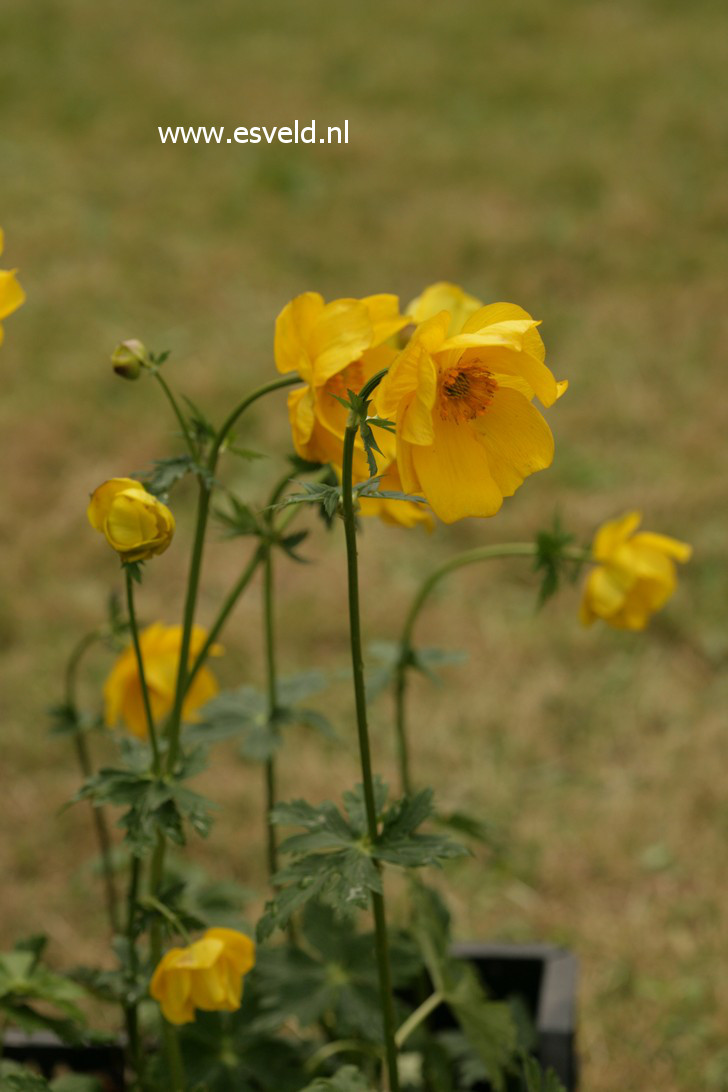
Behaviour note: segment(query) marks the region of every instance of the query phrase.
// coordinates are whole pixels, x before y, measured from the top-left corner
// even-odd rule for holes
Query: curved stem
[[[299,376],[293,375],[280,378],[258,388],[240,402],[230,414],[216,434],[207,459],[207,475],[200,474],[197,517],[183,618],[183,625],[174,702],[167,728],[169,744],[167,770],[172,771],[178,758],[182,708],[188,684],[190,644],[198,591],[204,545],[212,488],[211,481],[214,477],[221,448],[232,426],[250,405],[266,394],[301,381]],[[195,670],[203,665],[201,659]]]
[[[395,727],[401,786],[404,795],[410,795],[412,791],[406,725],[406,704],[407,672],[412,663],[412,636],[415,624],[422,609],[434,589],[445,576],[458,569],[477,562],[515,557],[537,557],[538,551],[537,543],[509,543],[475,548],[455,556],[433,571],[421,586],[411,605],[404,624],[399,644],[400,653],[394,678],[395,716]],[[561,558],[579,563],[591,559],[589,551],[577,548],[565,548],[561,554]]]
[[[159,775],[161,771],[159,749],[142,654],[134,603],[133,580],[130,570],[126,567],[125,571],[126,583],[127,603],[131,635],[136,658],[143,703],[147,722],[148,734],[153,756],[153,768],[155,775]]]
[[[78,722],[78,711],[76,690],[78,670],[83,656],[89,648],[103,637],[103,631],[97,629],[84,636],[77,644],[73,650],[67,664],[65,676],[65,698],[66,706],[73,718],[76,726],[73,736],[78,763],[82,776],[86,780],[92,775],[93,766],[85,734]],[[104,808],[91,806],[95,831],[99,847],[104,884],[106,906],[110,925],[113,933],[119,932],[118,899],[112,862],[112,842]]]
[[[220,450],[225,441],[230,430],[241,415],[257,400],[267,394],[294,384],[302,382],[298,374],[283,376],[258,388],[237,405],[230,413],[215,437],[208,460],[208,468],[214,472]]]
[[[163,391],[180,425],[187,446],[191,456],[195,461],[199,456],[197,446],[190,432],[188,425],[170,388],[158,369],[153,372],[155,378]]]
[[[397,1031],[395,1038],[397,1047],[401,1049],[404,1044],[412,1033],[445,999],[443,994],[439,991],[435,991],[407,1018]]]
[[[358,425],[354,414],[350,414],[344,438],[342,476],[342,502],[347,554],[349,619],[355,702],[363,787],[369,839],[374,844],[378,835],[378,820],[374,791],[367,717],[360,622],[356,528],[352,489],[354,444]],[[375,943],[382,1011],[385,1051],[391,1092],[399,1092],[399,1085],[391,973],[389,957],[384,900],[382,893],[371,892],[375,930]]]

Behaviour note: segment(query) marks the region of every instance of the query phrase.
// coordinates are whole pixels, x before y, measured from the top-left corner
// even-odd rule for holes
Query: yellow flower
[[[87,511],[88,519],[93,527],[104,534],[108,542],[120,555],[123,562],[132,562],[146,560],[165,551],[170,544],[175,530],[175,522],[171,511],[137,481],[127,478],[113,478],[100,485],[93,494]]]
[[[398,356],[374,395],[377,413],[396,422],[398,467],[405,492],[424,496],[437,516],[447,523],[469,516],[491,516],[500,509],[504,497],[512,495],[528,475],[550,465],[553,457],[553,437],[545,420],[531,402],[535,396],[548,407],[566,390],[566,383],[558,383],[544,363],[545,347],[536,329],[538,322],[516,304],[498,303],[472,309],[477,302],[452,285],[434,285],[413,303],[417,317],[424,317],[405,349]],[[429,313],[443,302],[453,309]]]
[[[24,291],[16,279],[16,270],[0,270],[0,345],[4,337],[2,321],[24,303],[26,298]],[[0,228],[0,254],[2,254],[4,242],[4,234]]]
[[[255,965],[255,949],[252,940],[244,934],[227,928],[211,928],[206,931],[201,939],[184,948],[172,948],[164,955],[155,970],[150,983],[150,995],[160,1004],[164,1017],[172,1024],[181,1025],[195,1020],[195,1009],[232,1012],[240,1008],[243,986],[242,979]]]
[[[174,699],[182,634],[182,626],[168,626],[154,622],[140,633],[140,645],[153,718],[157,721],[171,711]],[[104,685],[105,723],[111,728],[121,719],[131,733],[142,739],[146,739],[148,730],[136,657],[133,645],[129,645],[118,657]],[[187,692],[182,710],[183,719],[194,720],[193,713],[218,693],[218,685],[211,671],[204,665],[197,673]],[[207,638],[207,632],[200,626],[192,628],[188,666],[195,660]],[[214,644],[210,650],[211,655],[222,656],[222,647]]]
[[[636,510],[604,524],[596,533],[592,547],[592,555],[597,564],[588,575],[581,605],[581,621],[590,626],[598,616],[612,626],[620,629],[641,630],[645,628],[651,615],[660,609],[674,592],[676,585],[676,561],[686,563],[693,553],[690,545],[667,536],[650,532],[635,533],[643,517]]]
[[[289,393],[288,406],[295,450],[303,458],[313,462],[340,464],[347,412],[335,396],[346,398],[348,389],[358,392],[366,381],[379,370],[389,365],[396,353],[383,343],[408,323],[408,319],[399,313],[398,298],[392,295],[377,295],[360,299],[339,299],[326,304],[320,294],[309,292],[297,297],[285,306],[276,320],[274,349],[277,368],[282,373],[298,372],[305,385]]]

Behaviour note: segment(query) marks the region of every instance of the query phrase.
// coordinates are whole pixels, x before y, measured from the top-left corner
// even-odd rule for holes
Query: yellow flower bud
[[[178,1025],[195,1020],[195,1009],[232,1012],[240,1008],[243,986],[242,979],[255,965],[255,949],[252,940],[244,934],[227,928],[212,928],[207,930],[201,939],[184,948],[173,948],[165,954],[155,969],[150,985],[150,994],[160,1005],[164,1016],[170,1023]]]
[[[100,485],[93,494],[87,511],[88,519],[93,527],[104,534],[109,544],[120,554],[122,561],[131,562],[146,560],[165,551],[171,542],[175,529],[175,522],[171,511],[137,481],[127,478],[113,478]]]
[[[142,367],[151,367],[151,360],[148,350],[138,339],[127,339],[119,344],[112,354],[111,359],[114,372],[123,378],[130,380],[135,380],[139,377]]]
[[[641,520],[640,512],[630,512],[616,520],[605,523],[596,533],[591,552],[597,564],[587,576],[581,607],[581,620],[586,626],[591,624],[600,617],[615,629],[644,630],[651,615],[660,609],[674,592],[677,582],[675,562],[686,563],[692,555],[692,548],[687,544],[667,536],[650,532],[636,532]]]
[[[157,722],[167,715],[172,709],[175,693],[182,633],[181,625],[166,626],[160,623],[155,623],[142,630],[139,640],[152,715]],[[104,685],[105,722],[108,727],[114,727],[120,719],[130,732],[139,738],[146,739],[148,730],[136,655],[131,643],[118,657]],[[181,715],[186,722],[194,719],[194,712],[218,693],[217,681],[209,668],[203,666],[196,674],[186,693]],[[192,627],[188,668],[194,662],[207,639],[207,632],[200,625]],[[221,656],[223,651],[220,645],[214,644],[209,651],[212,656]]]

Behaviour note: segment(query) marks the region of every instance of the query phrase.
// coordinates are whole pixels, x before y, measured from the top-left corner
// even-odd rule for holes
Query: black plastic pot
[[[563,949],[543,944],[509,945],[474,943],[456,944],[452,954],[472,962],[491,997],[498,1000],[519,999],[529,1015],[536,1037],[535,1056],[544,1068],[552,1068],[569,1092],[576,1092],[578,1085],[578,1070],[575,1046],[576,1026],[576,995],[578,964],[573,954]],[[23,1035],[9,1030],[4,1039],[4,1054],[6,1058],[33,1065],[48,1079],[66,1071],[96,1075],[102,1083],[106,1092],[124,1092],[124,1054],[120,1045],[67,1046],[50,1034]]]
[[[576,1092],[578,1085],[578,1060],[576,1052],[576,999],[578,968],[576,957],[567,950],[544,944],[507,945],[471,942],[453,945],[453,954],[473,963],[489,995],[496,1000],[519,999],[528,1013],[535,1031],[536,1045],[533,1054],[545,1069],[551,1067],[569,1092]]]
[[[67,1046],[51,1033],[39,1032],[28,1035],[10,1029],[5,1035],[3,1043],[3,1057],[36,1068],[47,1080],[67,1072],[96,1076],[105,1092],[124,1092],[124,1050],[119,1044]]]

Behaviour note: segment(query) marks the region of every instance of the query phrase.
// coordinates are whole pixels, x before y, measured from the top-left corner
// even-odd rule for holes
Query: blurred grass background
[[[496,868],[483,855],[450,874],[459,935],[552,940],[574,947],[583,963],[580,1040],[586,1092],[728,1090],[725,873],[726,664],[726,397],[728,218],[728,9],[714,1],[637,0],[430,4],[377,0],[366,5],[161,1],[4,0],[0,14],[0,219],[7,233],[3,267],[19,265],[29,302],[8,321],[2,353],[3,573],[0,588],[4,806],[0,815],[0,943],[45,929],[58,965],[105,955],[105,933],[97,882],[84,865],[94,849],[83,808],[58,813],[77,781],[64,741],[48,740],[45,707],[60,696],[61,670],[70,644],[102,617],[104,598],[119,582],[115,558],[85,524],[85,497],[104,477],[131,472],[177,449],[172,425],[152,384],[123,384],[111,375],[107,354],[123,336],[172,350],[167,377],[216,416],[272,371],[272,320],[289,297],[310,288],[331,297],[393,290],[406,302],[434,279],[452,279],[486,300],[514,300],[542,319],[551,366],[572,388],[549,415],[558,443],[554,468],[529,480],[496,520],[438,529],[431,537],[368,524],[362,542],[367,636],[390,639],[418,581],[437,561],[468,545],[530,536],[558,511],[584,542],[601,519],[640,506],[650,527],[690,540],[697,551],[676,598],[645,636],[579,628],[572,588],[534,618],[534,579],[516,563],[464,571],[450,579],[421,621],[421,640],[470,650],[469,665],[449,670],[446,689],[412,688],[417,777],[434,783],[443,806],[466,806],[493,822],[512,848],[506,865]],[[313,525],[308,568],[279,564],[281,660],[285,669],[346,664],[341,543]],[[217,764],[204,782],[226,805],[208,846],[193,850],[216,873],[262,887],[259,770],[230,762]],[[331,126],[349,118],[349,146],[161,146],[156,126],[286,124],[297,118]],[[282,761],[282,793],[329,797],[357,777],[348,697],[331,698],[345,743],[336,749],[297,733]],[[289,445],[282,398],[271,398],[248,418],[246,441],[276,454],[227,474],[261,501]],[[177,619],[191,516],[185,487],[175,501],[181,529],[172,550],[150,570],[139,603],[144,618]],[[260,680],[259,596],[254,588],[233,619],[219,673],[225,685]],[[246,545],[211,543],[200,615],[205,622],[244,560]],[[393,773],[389,705],[383,698],[374,713],[378,768]],[[101,654],[89,664],[88,700],[92,705],[110,660]]]

